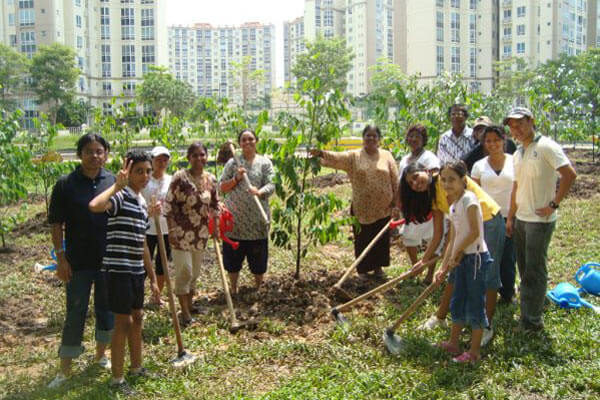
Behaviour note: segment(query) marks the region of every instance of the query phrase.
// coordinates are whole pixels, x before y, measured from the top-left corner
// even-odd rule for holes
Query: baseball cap
[[[493,125],[493,124],[490,118],[486,116],[481,116],[477,118],[476,117],[473,127],[474,128],[481,126],[485,127]]]
[[[165,155],[169,157],[170,157],[170,153],[168,149],[166,147],[162,146],[157,146],[153,148],[151,152],[151,155],[153,158],[161,155]]]
[[[524,117],[528,117],[532,119],[533,119],[533,115],[531,111],[528,109],[524,107],[517,107],[512,109],[508,116],[505,117],[503,121],[503,125],[507,124],[509,119],[521,119]]]

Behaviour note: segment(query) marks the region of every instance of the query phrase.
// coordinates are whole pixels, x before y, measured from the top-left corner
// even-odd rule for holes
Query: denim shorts
[[[450,309],[453,323],[463,325],[469,325],[473,329],[481,329],[488,326],[488,322],[485,310],[485,278],[486,270],[490,267],[492,260],[488,252],[476,254],[469,254],[465,255],[458,266],[453,269],[454,275],[454,288],[450,304]]]

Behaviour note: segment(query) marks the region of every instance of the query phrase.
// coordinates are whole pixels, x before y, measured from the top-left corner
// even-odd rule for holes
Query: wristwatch
[[[549,207],[550,207],[554,209],[558,209],[559,208],[559,204],[555,203],[557,202],[551,201],[550,200]]]

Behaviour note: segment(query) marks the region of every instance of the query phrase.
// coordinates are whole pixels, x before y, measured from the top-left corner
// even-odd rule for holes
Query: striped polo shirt
[[[145,235],[149,225],[146,202],[141,194],[137,194],[128,186],[110,198],[112,208],[107,211],[108,215],[106,249],[103,261],[103,270],[114,273],[144,274],[143,256]]]

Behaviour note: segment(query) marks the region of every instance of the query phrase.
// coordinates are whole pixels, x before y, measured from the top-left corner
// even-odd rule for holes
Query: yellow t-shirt
[[[467,176],[467,189],[475,194],[481,206],[484,222],[488,221],[500,211],[500,207],[491,196],[490,196],[476,183]],[[447,199],[447,195],[441,183],[441,179],[438,178],[436,182],[436,198],[432,206],[432,210],[439,210],[445,214],[449,214],[449,205]]]

